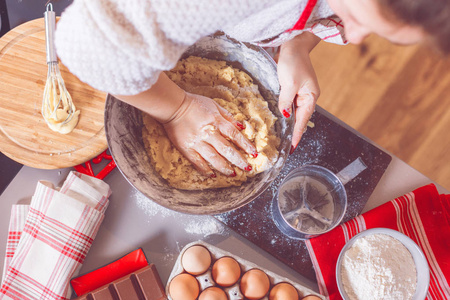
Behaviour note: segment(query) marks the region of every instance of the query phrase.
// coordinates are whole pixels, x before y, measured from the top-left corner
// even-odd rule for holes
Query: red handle
[[[74,166],[75,170],[81,173],[100,179],[104,179],[116,166],[116,164],[112,157],[112,156],[107,154],[107,149],[96,157],[91,160],[84,163],[76,166]],[[99,171],[97,175],[94,174],[92,167],[91,161],[96,164],[100,163],[103,159],[107,160],[111,160],[110,161],[103,169]]]

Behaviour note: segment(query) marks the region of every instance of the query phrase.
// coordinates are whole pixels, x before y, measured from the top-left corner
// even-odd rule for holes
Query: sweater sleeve
[[[234,0],[129,0],[76,0],[64,12],[57,25],[55,40],[58,55],[64,65],[81,80],[97,89],[114,94],[131,95],[147,90],[155,83],[161,71],[172,69],[183,52],[200,38],[237,22],[243,18],[267,6],[272,1]]]

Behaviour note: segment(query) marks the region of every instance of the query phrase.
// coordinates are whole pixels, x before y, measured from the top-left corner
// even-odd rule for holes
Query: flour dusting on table
[[[225,226],[221,223],[211,216],[192,215],[188,218],[180,218],[183,214],[166,208],[149,199],[140,193],[136,192],[137,205],[144,213],[150,217],[157,216],[165,218],[167,217],[172,218],[176,218],[178,222],[182,222],[184,229],[187,233],[199,235],[206,237],[207,236],[215,234],[224,235],[225,233]]]

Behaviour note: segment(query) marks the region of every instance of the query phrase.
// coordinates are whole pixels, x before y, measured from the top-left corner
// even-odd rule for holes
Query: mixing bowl
[[[193,55],[206,58],[226,61],[232,66],[248,73],[258,86],[261,94],[268,103],[269,108],[278,119],[275,126],[275,131],[281,142],[279,148],[279,156],[274,166],[270,169],[255,176],[239,186],[225,188],[194,191],[182,190],[171,187],[154,169],[145,149],[142,134],[143,123],[141,111],[113,97],[108,95],[105,107],[105,128],[108,144],[112,155],[118,167],[126,179],[138,190],[150,199],[165,207],[182,213],[199,214],[214,214],[223,213],[240,207],[250,202],[263,192],[277,176],[282,168],[290,150],[294,118],[285,119],[280,113],[277,106],[279,87],[276,64],[272,59],[262,48],[245,43],[239,42],[219,33],[202,39],[192,46],[183,54],[182,58]]]

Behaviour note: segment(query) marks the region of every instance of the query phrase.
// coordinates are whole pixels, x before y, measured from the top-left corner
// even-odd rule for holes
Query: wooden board
[[[43,169],[54,169],[74,166],[91,159],[99,154],[107,148],[107,144],[104,129],[104,105],[107,95],[92,88],[70,73],[66,67],[59,63],[62,76],[77,109],[81,111],[79,121],[74,131],[66,135],[60,134],[49,129],[41,114],[42,98],[47,76],[44,18],[25,23],[11,30],[0,39],[0,151],[15,161],[28,166]]]

